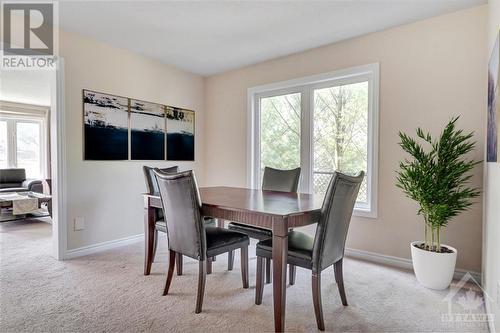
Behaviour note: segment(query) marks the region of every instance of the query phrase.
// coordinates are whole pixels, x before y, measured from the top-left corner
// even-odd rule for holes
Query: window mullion
[[[306,86],[301,89],[301,147],[300,151],[301,159],[301,167],[302,171],[301,185],[300,192],[311,193],[312,174],[311,165],[312,143],[311,136],[312,133],[311,128],[311,112],[310,89]]]
[[[260,122],[261,117],[260,112],[260,96],[256,95],[254,99],[254,125],[253,136],[254,134],[253,143],[253,162],[254,162],[251,180],[252,180],[252,187],[256,189],[260,188],[261,178],[261,126]]]

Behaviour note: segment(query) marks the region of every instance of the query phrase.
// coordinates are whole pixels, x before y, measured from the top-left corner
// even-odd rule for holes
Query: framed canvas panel
[[[128,160],[128,98],[106,94],[88,90],[83,90],[84,153],[84,160]]]
[[[195,113],[194,111],[167,106],[166,108],[167,126],[167,160],[172,161],[194,161],[195,149]]]
[[[498,132],[500,119],[499,104],[499,89],[498,85],[500,53],[499,46],[499,38],[498,35],[496,40],[489,63],[488,76],[488,93],[487,138],[487,162],[498,162],[500,145]]]
[[[166,124],[165,119],[165,110],[163,105],[131,99],[130,104],[131,154],[131,160],[165,160],[165,128]]]

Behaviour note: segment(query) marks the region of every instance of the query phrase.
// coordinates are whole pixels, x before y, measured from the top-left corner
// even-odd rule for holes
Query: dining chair
[[[285,192],[297,192],[301,171],[301,167],[289,170],[282,170],[269,167],[265,167],[263,175],[262,186],[262,190]],[[244,233],[250,237],[261,241],[272,237],[272,230],[247,225],[234,222],[228,223],[228,229]],[[271,258],[265,258],[266,270],[266,284],[271,282]],[[292,286],[295,282],[296,269],[293,265],[289,265],[289,280]],[[229,252],[228,263],[228,270],[231,270],[233,266],[234,258],[233,254]]]
[[[312,290],[314,307],[318,330],[325,330],[323,316],[321,296],[321,271],[333,265],[336,280],[342,304],[348,306],[344,287],[342,265],[347,234],[352,214],[359,190],[364,177],[364,172],[360,172],[358,176],[349,176],[335,171],[332,177],[325,195],[321,210],[321,214],[314,238],[298,231],[291,231],[288,235],[288,252],[287,263],[308,269],[312,271]],[[263,280],[264,258],[272,258],[272,238],[258,242],[256,247],[257,261],[257,275],[255,303],[258,305],[262,303],[264,285]]]
[[[147,193],[152,194],[159,194],[159,189],[153,167],[143,166],[143,170],[146,184]],[[155,226],[153,252],[153,262],[155,257],[158,245],[158,232],[166,233],[166,224],[163,217],[163,213],[161,209],[156,209],[156,215],[157,219],[155,222]],[[183,259],[181,255],[179,255],[176,260],[177,260],[177,274],[182,276],[183,264]],[[174,166],[165,168],[158,169],[165,173],[178,173],[179,169],[178,166]],[[210,225],[215,225],[215,221],[211,218],[205,218],[205,223],[208,223]]]
[[[157,179],[165,217],[169,251],[169,264],[167,278],[163,295],[167,295],[172,281],[176,255],[183,255],[199,261],[198,288],[195,313],[200,313],[202,309],[206,277],[211,258],[217,255],[240,249],[241,257],[241,269],[243,288],[248,288],[248,253],[249,237],[245,234],[218,227],[206,227],[201,212],[201,199],[193,170],[174,174],[165,173],[158,169],[154,170]]]

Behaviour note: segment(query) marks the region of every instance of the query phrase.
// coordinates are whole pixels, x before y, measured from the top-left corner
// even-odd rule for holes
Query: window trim
[[[301,102],[302,107],[301,132],[301,158],[303,170],[301,178],[300,192],[312,193],[313,184],[310,178],[313,160],[309,157],[312,150],[311,130],[313,126],[313,101],[310,95],[314,90],[339,85],[363,81],[368,81],[368,145],[367,170],[368,188],[367,195],[368,205],[355,205],[354,216],[377,218],[378,214],[378,152],[379,130],[379,62],[371,64],[358,66],[326,73],[253,87],[247,90],[247,186],[251,188],[259,188],[260,152],[260,113],[258,100],[263,97],[267,97],[282,94],[302,92],[304,98]]]
[[[28,122],[40,124],[40,173],[41,173],[40,177],[44,179],[47,178],[50,173],[49,160],[49,139],[48,135],[49,131],[49,126],[48,122],[49,116],[49,107],[40,106],[28,104],[0,101],[0,120],[7,120],[8,150],[8,167],[17,167],[16,144],[16,126],[17,122]]]

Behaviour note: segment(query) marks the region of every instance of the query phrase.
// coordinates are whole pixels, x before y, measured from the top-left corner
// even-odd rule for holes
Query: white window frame
[[[49,108],[47,107],[25,104],[1,101],[0,104],[0,120],[7,121],[8,160],[8,168],[17,168],[17,122],[32,123],[38,123],[40,126],[39,138],[40,146],[39,157],[40,155],[40,168],[41,178],[48,178],[49,173],[49,165],[48,154],[49,150],[48,133],[49,133],[48,126]]]
[[[299,191],[307,193],[313,193],[313,182],[311,178],[313,163],[312,154],[313,150],[311,136],[313,125],[314,100],[310,97],[314,90],[339,85],[368,81],[368,135],[367,160],[368,170],[366,170],[367,182],[367,203],[356,203],[354,215],[373,218],[377,218],[378,198],[378,170],[379,106],[379,63],[374,63],[331,72],[249,88],[247,92],[248,113],[247,126],[247,187],[259,189],[261,181],[260,169],[261,165],[260,154],[260,98],[293,93],[302,93],[301,106],[301,160],[302,174]]]

